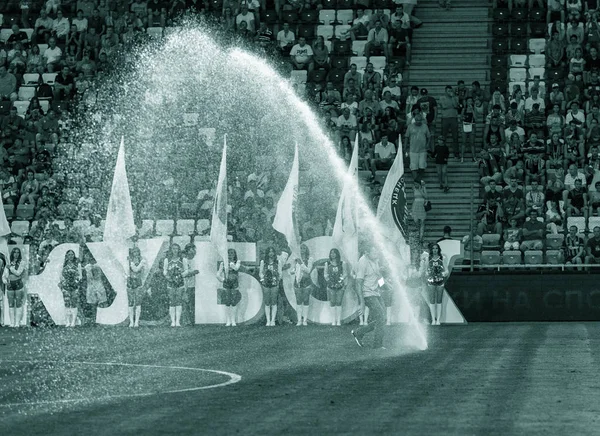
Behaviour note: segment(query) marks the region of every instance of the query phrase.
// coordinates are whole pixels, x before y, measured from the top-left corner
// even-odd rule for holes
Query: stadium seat
[[[590,216],[588,220],[588,227],[590,231],[593,231],[594,227],[600,227],[600,217],[596,216]]]
[[[173,234],[174,230],[174,221],[172,220],[157,220],[156,222],[155,231],[158,236],[169,236]]]
[[[491,62],[492,69],[493,68],[506,68],[508,67],[507,56],[503,55],[492,55]]]
[[[544,37],[546,33],[546,23],[544,22],[532,22],[529,24],[530,30],[530,37],[541,38],[539,37]]]
[[[207,234],[210,232],[211,224],[209,220],[207,219],[198,219],[196,223],[196,231],[197,235],[202,235]]]
[[[309,24],[314,24],[312,25],[318,24],[319,20],[319,16],[316,11],[312,10],[306,10],[301,13],[300,19],[302,23]]]
[[[309,75],[309,81],[313,83],[324,83],[326,80],[327,75],[327,71],[323,70],[318,70],[314,69]]]
[[[40,51],[40,55],[41,54],[43,55],[45,51],[48,47],[48,44],[38,44],[38,47]]]
[[[518,265],[522,263],[521,260],[522,255],[520,251],[505,250],[502,255],[503,259],[503,264],[506,265]]]
[[[304,25],[299,25],[297,29],[296,36],[297,38],[304,37],[307,41],[311,41],[316,38],[315,37],[315,26],[311,24],[306,24]]]
[[[350,56],[353,53],[352,48],[352,40],[341,40],[335,39],[332,43],[332,50],[330,50],[333,54]]]
[[[367,62],[367,58],[364,56],[354,56],[350,58],[350,64],[356,64],[358,70],[363,70],[366,68]]]
[[[551,250],[558,250],[562,248],[564,240],[564,235],[560,234],[549,234],[546,238],[546,248],[550,249]]]
[[[26,33],[28,37],[29,41],[31,41],[31,38],[33,34],[34,30],[33,28],[24,28],[20,30]]]
[[[186,219],[184,220],[178,220],[176,224],[176,231],[177,235],[192,235],[195,231],[195,221],[192,219]]]
[[[188,236],[173,236],[171,239],[171,243],[174,244],[178,244],[182,250],[186,247],[185,246],[191,242],[191,238],[188,234]]]
[[[527,250],[524,254],[524,263],[527,265],[538,265],[543,264],[543,252],[540,250]]]
[[[300,84],[301,83],[305,83],[307,82],[307,78],[308,72],[305,70],[295,70],[291,72],[291,79],[292,83]]]
[[[492,42],[492,50],[493,54],[499,55],[508,53],[509,47],[509,42],[507,39],[501,38],[503,39],[494,39]]]
[[[346,25],[347,24],[351,24],[354,18],[354,14],[352,9],[338,9],[337,12],[336,17],[336,21],[337,23]]]
[[[293,86],[295,90],[297,95],[303,98],[304,97],[306,96],[306,84],[304,83],[294,83]]]
[[[547,250],[546,253],[546,258],[545,262],[548,264],[552,264],[554,265],[563,263],[562,262],[562,252],[559,250]]]
[[[27,74],[23,74],[23,85],[21,86],[37,86],[39,83],[40,75],[37,73],[25,73]]]
[[[546,40],[543,38],[531,38],[529,41],[529,50],[531,53],[538,54],[543,54],[546,49]]]
[[[513,9],[510,16],[511,20],[519,22],[522,21],[526,20],[528,17],[527,9],[517,8],[513,8]]]
[[[47,113],[50,107],[50,102],[47,100],[40,99],[39,101],[40,105],[41,108],[44,113]]]
[[[348,60],[349,62],[349,57],[337,56],[333,56],[330,58],[330,62],[331,68],[338,69],[348,69],[349,65]]]
[[[163,28],[161,27],[148,27],[147,30],[147,34],[152,38],[154,38],[159,39],[163,37]]]
[[[337,0],[337,9],[340,10],[349,10],[355,7],[355,1],[353,0]]]
[[[509,81],[512,82],[522,82],[526,81],[527,77],[527,70],[524,68],[510,68],[509,71]]]
[[[484,265],[498,265],[501,263],[500,259],[501,259],[499,251],[492,251],[486,250],[481,252],[481,264]]]
[[[11,232],[16,235],[21,236],[25,236],[28,234],[29,230],[29,221],[13,221],[11,225]]]
[[[32,220],[34,216],[34,206],[32,205],[18,205],[16,211],[15,218],[19,220]]]
[[[206,241],[210,241],[210,235],[206,234],[207,235],[195,235],[193,238],[193,239],[195,242]]]
[[[546,71],[546,76],[549,82],[560,82],[564,79],[565,75],[565,70],[561,68],[556,68],[558,69],[551,69]]]
[[[50,85],[54,85],[57,74],[58,73],[46,73],[42,74],[43,83]]]
[[[531,81],[534,77],[538,76],[538,77],[543,80],[545,76],[545,68],[541,68],[537,67],[534,68],[530,67],[528,71],[529,78]]]
[[[493,82],[497,82],[501,83],[506,82],[506,81],[508,77],[508,71],[506,68],[498,67],[493,67],[491,71],[491,81]],[[494,86],[490,88],[494,89]]]
[[[503,23],[494,23],[492,26],[492,34],[494,38],[503,37],[507,37],[509,33],[509,27],[507,24]]]
[[[388,2],[387,0],[373,0],[371,3],[373,8],[376,9],[383,9],[387,8],[389,3]]]
[[[10,220],[14,218],[15,213],[15,209],[14,205],[10,204],[5,204],[4,206],[4,210],[7,220]]]
[[[335,28],[334,32],[335,38],[342,40],[346,40],[350,38],[349,31],[351,27],[350,25],[336,25]]]
[[[545,68],[545,62],[546,58],[545,55],[541,54],[533,54],[528,56],[528,64],[530,68]]]
[[[524,92],[526,88],[526,84],[523,80],[522,82],[510,82],[508,87],[508,91],[511,96],[513,92],[515,87],[519,86],[523,92]]]
[[[9,38],[12,34],[13,33],[11,29],[9,28],[7,29],[1,29],[0,32],[0,41],[3,41],[1,42],[6,43]]]
[[[522,68],[526,67],[528,58],[527,55],[510,55],[509,58],[510,67],[513,68]]]
[[[536,8],[534,8],[529,11],[529,21],[536,22],[544,22],[545,24],[546,19],[546,15],[544,11],[540,9]]]
[[[369,58],[369,62],[372,63],[375,70],[382,69],[386,68],[386,57],[384,56],[372,56]]]
[[[21,86],[18,91],[18,100],[23,101],[28,101],[32,99],[35,96],[36,92],[36,88],[33,87]]]
[[[335,84],[343,84],[346,71],[341,69],[333,69],[328,73],[327,80],[333,82],[335,86]]]
[[[585,218],[583,217],[568,217],[567,220],[567,228],[569,228],[572,226],[576,226],[578,230],[579,234],[585,232],[585,227],[586,229],[585,222]]]
[[[486,234],[482,235],[483,242],[482,246],[482,250],[499,250],[500,248],[500,241],[501,235],[499,234]]]
[[[266,10],[264,13],[264,19],[265,21],[268,25],[272,25],[278,23],[278,19],[279,19],[276,11],[274,10]]]
[[[332,9],[323,9],[319,11],[319,17],[318,19],[320,23],[326,25],[330,25],[335,22],[336,18],[336,10]]]
[[[12,104],[17,108],[17,111],[18,115],[25,115],[26,112],[30,104],[30,102],[28,101],[16,101]]]
[[[527,52],[527,39],[523,38],[513,38],[510,42],[510,50],[516,54],[526,54]]]
[[[317,26],[317,36],[322,36],[325,40],[329,40],[333,37],[334,33],[334,27],[331,25],[321,25]]]
[[[493,12],[493,18],[495,22],[500,23],[504,22],[508,20],[509,20],[510,16],[508,9],[498,8],[496,8]]]
[[[365,47],[367,43],[367,41],[360,41],[356,40],[352,42],[352,52],[357,56],[364,56],[365,51]]]
[[[298,15],[295,11],[291,11],[287,10],[289,11],[283,11],[281,12],[282,18],[282,22],[287,22],[291,24],[294,24],[298,22]]]
[[[520,37],[518,38],[526,37],[528,33],[528,25],[525,23],[512,23],[510,27],[510,36],[513,37]]]
[[[338,6],[337,5],[337,0],[324,0],[321,2],[323,9],[336,10]]]

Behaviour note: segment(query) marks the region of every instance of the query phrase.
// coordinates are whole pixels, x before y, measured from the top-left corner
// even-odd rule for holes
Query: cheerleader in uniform
[[[68,250],[65,255],[61,277],[59,284],[60,289],[62,290],[66,311],[66,327],[74,327],[76,322],[78,309],[77,308],[79,293],[79,288],[82,275],[81,266],[73,250]]]
[[[217,272],[217,277],[223,284],[224,295],[223,302],[226,307],[226,326],[236,326],[237,310],[237,305],[241,299],[241,294],[239,290],[239,280],[238,273],[242,263],[238,260],[237,253],[234,249],[228,249],[228,271],[227,276],[225,276],[224,267],[224,262],[219,263],[219,268]]]
[[[86,282],[87,286],[86,293],[86,301],[92,308],[92,313],[91,317],[92,323],[95,323],[98,305],[106,302],[107,300],[106,290],[102,280],[102,272],[93,256],[88,251],[87,256],[87,262],[84,269],[86,273]]]
[[[308,247],[303,243],[300,248],[300,258],[296,258],[294,267],[290,270],[290,274],[295,276],[294,284],[297,306],[297,315],[298,319],[297,326],[307,326],[308,309],[310,298],[310,294],[313,284],[310,275],[314,266],[314,262],[310,255]]]
[[[12,327],[19,327],[23,317],[23,306],[25,298],[25,291],[22,278],[25,271],[25,265],[22,261],[22,256],[20,248],[14,248],[10,254],[10,262],[8,266],[8,272],[7,295],[10,308],[10,318]]]
[[[273,247],[270,247],[266,250],[264,259],[260,260],[259,271],[259,278],[262,286],[265,309],[266,321],[266,326],[275,326],[275,322],[277,311],[277,300],[279,289],[279,282],[281,275],[281,267],[275,251]]]
[[[7,265],[6,258],[4,254],[0,253],[0,278],[1,276],[0,285],[0,325],[9,325],[9,308],[6,294],[6,286],[8,282],[8,270]]]
[[[333,319],[332,326],[341,326],[341,320],[342,303],[346,282],[346,272],[344,263],[342,262],[339,250],[335,249],[330,249],[329,260],[326,262],[324,270],[324,277],[327,284],[327,293],[333,314]]]
[[[421,266],[421,273],[425,275],[428,289],[430,309],[432,317],[432,325],[440,325],[440,321],[442,309],[442,300],[444,289],[444,284],[445,278],[449,275],[445,265],[445,259],[438,244],[431,244],[428,253],[423,254]]]
[[[143,288],[142,275],[146,267],[146,263],[144,259],[141,255],[141,251],[138,247],[134,247],[130,251],[128,259],[129,267],[129,273],[127,281],[128,307],[130,324],[129,322],[129,327],[139,327],[139,323],[141,312],[141,304],[143,296]]]
[[[182,302],[184,290],[184,280],[183,275],[184,269],[183,258],[179,244],[172,244],[168,255],[163,264],[163,274],[167,280],[167,290],[169,298],[169,311],[171,322],[171,327],[180,327],[180,321],[182,310]]]

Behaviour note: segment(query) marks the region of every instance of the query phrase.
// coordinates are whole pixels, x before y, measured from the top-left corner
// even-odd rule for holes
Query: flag
[[[333,228],[332,237],[335,244],[342,252],[343,257],[355,268],[358,261],[358,224],[357,219],[356,196],[358,169],[358,135],[357,135],[347,175],[344,181],[341,195],[339,200],[335,222]]]
[[[103,238],[105,242],[125,243],[130,238],[136,234],[136,229],[134,221],[130,193],[126,171],[124,148],[124,140],[122,136],[117,159],[107,213]]]
[[[275,230],[281,233],[285,236],[292,253],[300,254],[299,245],[299,238],[296,224],[295,215],[297,203],[299,177],[298,154],[298,146],[296,142],[295,149],[295,153],[289,178],[285,187],[277,204],[276,212],[272,226]]]
[[[227,221],[227,182],[226,157],[227,147],[225,134],[222,157],[216,191],[213,209],[210,237],[210,241],[222,258],[225,266],[228,261]],[[224,272],[227,276],[228,268],[224,267]]]
[[[393,164],[388,173],[379,200],[377,212],[377,217],[391,240],[395,245],[399,242],[408,243],[408,227],[407,222],[408,212],[405,191],[403,152],[402,142],[400,137],[398,152]],[[399,240],[401,235],[404,240]]]

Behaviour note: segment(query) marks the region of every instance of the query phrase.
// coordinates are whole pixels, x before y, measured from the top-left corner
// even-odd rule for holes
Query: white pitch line
[[[182,370],[213,373],[229,377],[229,380],[221,383],[210,385],[158,392],[153,392],[130,394],[112,395],[89,399],[84,398],[55,400],[31,402],[0,404],[0,407],[9,407],[29,405],[37,405],[63,403],[81,402],[85,401],[115,399],[121,398],[144,397],[163,394],[173,394],[204,390],[222,387],[239,382],[243,378],[239,375],[234,373],[224,371],[209,369],[187,367],[175,366],[168,366],[141,364],[110,362],[85,362],[73,361],[69,362],[63,361],[43,361],[21,360],[0,360],[0,363],[36,363],[40,364],[47,363],[53,363],[94,366],[116,366],[131,367]]]

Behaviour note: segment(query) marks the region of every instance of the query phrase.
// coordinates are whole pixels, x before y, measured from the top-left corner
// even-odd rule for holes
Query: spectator
[[[61,73],[58,74],[55,80],[54,91],[54,96],[55,100],[59,101],[63,100],[70,100],[73,95],[74,89],[74,79],[70,72],[69,67],[65,66],[62,69]]]
[[[367,41],[368,41],[365,47],[365,55],[370,58],[372,51],[377,51],[382,52],[384,56],[389,57],[388,52],[388,44],[389,38],[388,33],[386,28],[382,27],[382,23],[380,19],[375,21],[375,26],[369,30]]]
[[[475,160],[475,140],[477,128],[474,102],[473,98],[469,96],[466,98],[464,107],[461,108],[461,112],[460,114],[462,122],[462,137],[460,157],[461,163],[464,162],[464,155],[467,144],[470,146],[473,163]]]
[[[240,13],[236,17],[236,24],[239,29],[240,22],[244,21],[246,22],[248,30],[253,33],[256,31],[255,21],[255,17],[253,13],[249,11],[248,4],[246,3],[241,3]]]
[[[385,91],[383,94],[383,99],[380,103],[380,110],[385,112],[385,109],[389,107],[393,109],[394,113],[398,113],[400,109],[398,103],[394,100],[392,99],[392,95],[390,91]]]
[[[523,241],[520,247],[521,251],[534,250],[542,250],[546,227],[542,219],[538,219],[538,214],[537,210],[533,209],[529,212],[529,217],[523,225]]]
[[[489,194],[483,204],[479,206],[476,216],[477,220],[479,221],[477,225],[477,232],[479,236],[481,236],[486,233],[502,234],[502,225],[501,221],[503,217],[503,212],[502,208],[498,202],[501,194],[493,193]]]
[[[13,102],[17,100],[17,80],[14,74],[8,72],[6,66],[0,64],[0,100],[9,101]]]
[[[317,68],[320,69],[329,70],[330,67],[329,62],[329,50],[325,44],[323,36],[319,35],[315,41],[313,45],[314,61]]]
[[[553,32],[550,37],[547,41],[545,51],[547,64],[547,68],[564,68],[566,64],[565,61],[565,45],[563,41],[559,38],[559,32]]]
[[[584,40],[584,25],[575,18],[571,17],[569,21],[569,25],[567,25],[566,32],[566,38],[571,41],[575,36],[577,44],[583,44]]]
[[[512,135],[513,134],[517,134],[520,141],[523,142],[525,139],[525,130],[521,127],[518,125],[517,120],[513,118],[508,123],[508,127],[505,129],[504,134],[504,138],[508,138],[509,141]]]
[[[587,224],[589,210],[588,209],[588,203],[587,188],[583,186],[581,179],[576,179],[574,187],[568,191],[567,200],[565,203],[565,208],[567,217],[579,216],[583,216]]]
[[[509,227],[504,230],[503,234],[504,246],[504,250],[519,250],[522,238],[522,229],[517,226],[519,224],[515,218],[509,218]]]
[[[523,111],[519,109],[519,105],[516,101],[512,101],[509,106],[509,108],[505,116],[505,120],[506,124],[510,126],[511,122],[515,121],[516,125],[520,127],[524,126],[524,115]]]
[[[589,216],[593,216],[596,211],[600,215],[600,181],[596,181],[594,185],[594,189],[590,189],[588,194],[589,200]]]
[[[427,166],[427,152],[429,148],[430,138],[431,135],[428,127],[424,122],[422,114],[417,114],[414,118],[414,122],[408,126],[405,136],[406,146],[405,156],[410,158],[410,169],[413,173],[417,173],[414,179],[421,179]]]
[[[531,155],[526,159],[525,164],[526,179],[525,181],[526,185],[530,185],[535,181],[544,186],[545,184],[545,172],[546,174],[545,162],[541,154],[537,153]]]
[[[533,106],[537,103],[538,105],[538,109],[543,112],[545,109],[545,103],[543,99],[539,95],[539,88],[533,86],[530,91],[531,95],[525,101],[525,110],[526,114],[533,110]]]
[[[43,56],[45,63],[48,72],[53,72],[60,67],[63,53],[61,49],[57,45],[56,38],[52,37],[49,40],[49,47],[44,51]]]
[[[348,136],[350,138],[354,138],[356,134],[357,128],[357,121],[355,116],[351,114],[350,108],[346,108],[342,111],[342,115],[339,116],[336,123],[338,136],[340,139],[344,136]]]
[[[522,191],[520,188],[514,192],[510,189],[505,189],[502,193],[502,204],[503,216],[501,221],[504,223],[510,221],[510,219],[517,219],[518,224],[522,224],[525,218],[525,204]],[[490,188],[493,182],[490,180]]]
[[[359,38],[363,38],[368,36],[369,28],[368,30],[369,20],[369,16],[364,14],[364,8],[359,6],[356,11],[356,16],[353,20],[352,25],[349,31],[350,38],[354,41],[357,37]]]
[[[451,86],[446,86],[445,91],[446,93],[440,98],[439,105],[442,124],[442,135],[443,143],[445,143],[448,133],[450,133],[453,141],[454,157],[459,158],[458,124],[458,116],[459,102]]]
[[[506,167],[509,168],[515,165],[518,161],[523,159],[522,142],[517,132],[511,134],[506,144],[504,155]]]
[[[51,35],[53,23],[53,19],[47,15],[48,14],[43,7],[40,12],[40,16],[36,20],[34,26],[34,32],[32,38],[33,47],[38,43],[43,43],[48,41]]]
[[[365,71],[363,75],[363,85],[362,83],[363,90],[368,90],[371,85],[375,91],[379,92],[381,88],[381,83],[382,79],[380,73],[374,70],[373,63],[367,63]]]
[[[586,245],[583,237],[578,234],[578,227],[574,225],[569,228],[569,232],[566,236],[564,242],[565,260],[565,264],[570,265],[580,265],[584,263],[585,249]],[[578,266],[577,270],[582,270],[582,268]]]
[[[449,187],[448,180],[447,167],[450,151],[444,140],[441,136],[437,138],[437,143],[433,152],[433,156],[435,160],[440,187],[445,193],[449,192],[450,188]]]
[[[453,240],[452,233],[452,229],[450,226],[446,225],[443,229],[443,233],[442,237],[437,240],[436,243],[438,243],[444,240]]]
[[[278,46],[281,51],[285,54],[289,54],[290,51],[294,44],[295,40],[295,35],[290,29],[289,23],[285,22],[283,25],[283,29],[278,32],[277,37]]]
[[[0,168],[0,191],[2,194],[2,200],[5,205],[16,204],[18,199],[18,188],[17,183],[14,177],[8,172],[6,168],[2,165]]]
[[[84,15],[84,11],[80,8],[77,12],[77,17],[72,20],[72,24],[76,26],[79,33],[82,33],[86,31],[88,27],[88,21],[86,17]]]
[[[397,21],[392,23],[392,28],[389,34],[388,54],[391,56],[400,56],[405,58],[405,65],[410,66],[412,47],[410,37],[411,33],[411,29],[404,29],[401,21]]]
[[[307,69],[310,73],[314,68],[313,55],[313,51],[310,45],[306,44],[306,40],[304,37],[300,37],[297,44],[293,46],[290,52],[291,60],[294,69],[298,70]]]
[[[28,48],[29,46],[29,38],[26,32],[20,30],[19,25],[13,24],[11,28],[12,33],[6,41],[6,45],[14,45],[14,43],[19,42],[23,47]]]
[[[381,137],[381,141],[375,145],[374,149],[372,166],[372,170],[373,178],[375,177],[376,170],[389,170],[394,162],[396,155],[396,148],[393,143],[388,141],[388,137],[386,133],[383,133]]]
[[[537,180],[532,180],[531,183],[530,189],[525,196],[526,209],[526,214],[528,215],[531,209],[536,209],[539,215],[542,216],[545,200],[545,196],[543,190],[543,183],[541,186]]]
[[[68,18],[64,17],[62,11],[58,10],[56,14],[56,19],[53,20],[52,29],[52,34],[61,44],[65,43],[67,35],[70,29],[70,23]]]
[[[586,251],[585,264],[600,264],[600,227],[596,226],[593,230],[593,237],[589,238],[589,239],[586,245]]]
[[[421,111],[426,120],[430,131],[431,139],[432,140],[435,134],[435,128],[437,116],[437,101],[432,97],[428,95],[428,90],[425,88],[421,88],[420,92],[421,96],[417,102],[416,105]]]

